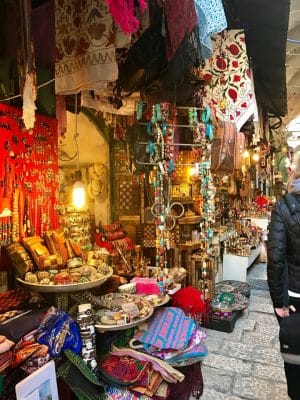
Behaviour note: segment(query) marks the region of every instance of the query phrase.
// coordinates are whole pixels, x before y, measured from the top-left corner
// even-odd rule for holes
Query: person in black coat
[[[300,157],[298,157],[297,165],[293,174],[293,178],[289,180],[287,192],[275,205],[272,211],[267,246],[267,278],[271,297],[277,319],[280,323],[281,319],[287,317],[291,311],[300,313]],[[289,364],[285,362],[284,365],[287,382],[288,394],[292,400],[300,400],[300,365]],[[284,307],[284,292],[286,289],[286,282],[288,282],[289,308]],[[288,280],[285,279],[285,272],[288,272]]]

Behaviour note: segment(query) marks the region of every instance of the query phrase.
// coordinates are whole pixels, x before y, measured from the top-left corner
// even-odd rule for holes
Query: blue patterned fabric
[[[208,58],[212,57],[213,51],[211,37],[213,33],[218,33],[222,31],[227,28],[227,22],[223,6],[221,0],[194,0],[196,10],[198,18],[199,32],[201,47],[201,54],[203,58]]]
[[[176,307],[165,307],[155,312],[155,313],[148,321],[148,329],[145,331],[139,331],[135,333],[134,338],[142,343],[144,348],[148,350],[152,345],[157,349],[186,349],[190,339],[196,328],[196,324],[191,318],[187,317],[181,309]]]

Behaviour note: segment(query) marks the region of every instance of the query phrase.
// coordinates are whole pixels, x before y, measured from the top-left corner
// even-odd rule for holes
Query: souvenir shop
[[[266,261],[265,244],[271,207],[282,194],[293,162],[293,150],[279,138],[282,110],[276,113],[268,107],[266,91],[260,92],[260,82],[250,64],[248,45],[253,49],[251,33],[232,23],[233,12],[225,1],[213,1],[214,6],[197,0],[159,0],[78,2],[68,1],[20,1],[20,9],[10,1],[0,5],[7,22],[2,30],[9,34],[3,54],[18,54],[17,62],[5,61],[1,64],[0,111],[0,286],[0,399],[64,399],[68,400],[159,399],[179,399],[200,398],[203,392],[201,365],[210,350],[206,344],[206,328],[233,332],[236,321],[248,307],[250,289],[246,275],[255,261]]]

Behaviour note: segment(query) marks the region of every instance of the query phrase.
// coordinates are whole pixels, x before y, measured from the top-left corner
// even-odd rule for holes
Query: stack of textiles
[[[105,386],[105,392],[109,400],[124,399],[153,399],[158,400],[178,398],[176,393],[181,392],[180,400],[188,399],[192,391],[196,387],[198,391],[202,392],[202,385],[201,362],[208,353],[205,343],[206,336],[192,318],[186,316],[181,309],[174,307],[159,308],[147,322],[140,325],[135,331],[133,337],[125,348],[113,346],[111,350],[99,363],[99,377]]]
[[[13,398],[14,394],[14,387],[17,382],[41,367],[51,359],[55,359],[61,356],[65,349],[70,349],[75,352],[80,352],[81,348],[81,340],[78,328],[68,314],[53,307],[47,309],[40,309],[23,311],[19,310],[12,310],[0,314],[0,347],[0,371],[2,382],[2,388],[0,387],[0,400]],[[5,382],[11,382],[15,382],[13,386],[7,386]]]

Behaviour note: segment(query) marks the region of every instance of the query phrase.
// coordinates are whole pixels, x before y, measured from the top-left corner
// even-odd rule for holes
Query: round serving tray
[[[99,332],[113,331],[126,330],[126,329],[135,327],[139,325],[149,319],[152,315],[154,311],[154,309],[150,304],[150,310],[149,314],[145,317],[130,323],[122,325],[104,325],[96,323],[95,326],[96,331]]]
[[[170,301],[170,296],[168,294],[164,294],[166,295],[162,296],[161,301],[160,303],[154,304],[152,303],[154,302],[150,301],[152,300],[147,298],[151,296],[152,295],[142,295],[141,297],[143,298],[151,304],[154,308],[162,306],[166,304]]]
[[[121,325],[106,325],[95,322],[95,328],[97,332],[115,331],[124,330],[135,327],[139,325],[149,319],[152,315],[154,311],[154,307],[147,301],[143,299],[143,302],[147,303],[147,305],[149,308],[149,312],[145,317],[141,318],[129,323]],[[122,294],[115,293],[114,295],[117,296],[119,295],[122,296]],[[129,295],[129,296],[136,297],[141,297],[139,296],[133,295]]]
[[[108,279],[112,276],[113,272],[113,268],[109,267],[110,272],[106,275],[99,279],[84,283],[76,283],[60,285],[46,285],[35,283],[26,282],[20,278],[16,278],[19,283],[30,290],[32,290],[43,293],[59,293],[72,292],[90,289],[102,285]]]

